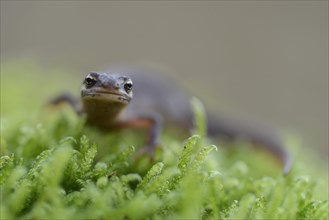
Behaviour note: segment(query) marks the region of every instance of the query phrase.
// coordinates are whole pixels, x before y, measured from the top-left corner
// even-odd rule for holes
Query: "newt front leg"
[[[53,105],[58,105],[62,103],[66,103],[70,105],[78,115],[82,115],[84,111],[83,112],[83,107],[81,101],[79,100],[71,94],[69,93],[64,93],[52,99],[48,102],[48,104]]]
[[[150,156],[153,161],[154,157],[154,151],[156,147],[158,144],[158,138],[161,131],[161,121],[159,117],[153,116],[148,116],[150,117],[143,116],[145,117],[140,117],[134,118],[130,120],[124,121],[119,121],[113,125],[112,129],[114,130],[129,129],[145,129],[147,133],[145,146],[140,149],[137,154],[137,158],[138,157],[142,154],[146,153]]]

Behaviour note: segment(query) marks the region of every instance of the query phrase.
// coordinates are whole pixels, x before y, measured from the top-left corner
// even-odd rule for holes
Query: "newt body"
[[[109,131],[130,128],[145,128],[148,132],[146,146],[142,149],[153,155],[154,148],[157,142],[157,138],[160,132],[162,125],[173,125],[187,131],[193,128],[193,115],[188,96],[172,83],[151,74],[144,74],[135,70],[127,69],[121,69],[117,71],[110,71],[111,74],[106,73],[92,72],[87,75],[84,80],[81,89],[81,101],[68,94],[64,94],[55,98],[51,102],[55,104],[62,102],[69,102],[78,114],[87,114],[87,124]],[[283,166],[284,173],[289,172],[291,165],[291,160],[280,139],[274,132],[267,131],[258,127],[253,127],[249,125],[244,125],[238,122],[219,117],[214,117],[209,114],[207,118],[208,132],[209,136],[215,136],[230,139],[242,137],[250,141],[254,144],[262,147],[274,154],[281,162]]]

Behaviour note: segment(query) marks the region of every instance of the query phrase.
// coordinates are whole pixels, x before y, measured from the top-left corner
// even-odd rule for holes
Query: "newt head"
[[[118,116],[125,108],[130,102],[133,96],[132,88],[133,86],[132,80],[126,76],[115,74],[100,73],[94,72],[90,72],[85,78],[82,85],[81,90],[81,96],[82,100],[83,110],[87,115],[87,123],[102,128],[106,128],[111,127],[114,122],[118,119]]]
[[[85,78],[82,85],[81,90],[81,96],[83,101],[92,101],[96,102],[99,101],[105,104],[115,103],[119,104],[126,105],[130,102],[133,96],[132,89],[133,85],[132,81],[129,77],[120,75],[94,72],[90,72]]]

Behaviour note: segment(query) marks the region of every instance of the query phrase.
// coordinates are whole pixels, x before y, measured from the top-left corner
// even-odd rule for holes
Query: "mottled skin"
[[[162,125],[173,125],[183,130],[190,131],[193,127],[193,116],[188,97],[176,86],[173,83],[152,74],[142,74],[137,71],[122,69],[119,74],[117,71],[109,73],[92,72],[86,75],[81,88],[81,101],[68,94],[61,95],[52,100],[52,104],[57,104],[61,102],[69,102],[78,114],[87,114],[87,124],[97,127],[103,130],[110,131],[131,128],[142,128],[148,131],[146,145],[141,151],[147,151],[152,157]],[[256,146],[264,148],[274,154],[281,162],[283,166],[284,173],[288,173],[291,166],[291,160],[280,139],[273,131],[268,131],[258,126],[247,125],[216,115],[216,118],[207,112],[208,118],[208,135],[226,139],[244,138],[248,140]]]

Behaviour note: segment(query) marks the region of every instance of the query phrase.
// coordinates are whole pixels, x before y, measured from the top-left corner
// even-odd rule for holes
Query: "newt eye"
[[[93,86],[94,84],[95,86],[96,80],[96,79],[90,76],[87,76],[85,79],[85,84],[87,88],[89,88]]]
[[[133,86],[133,85],[132,81],[128,81],[124,84],[124,88],[127,93],[128,93],[132,90]]]

